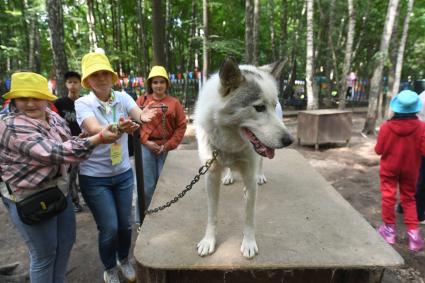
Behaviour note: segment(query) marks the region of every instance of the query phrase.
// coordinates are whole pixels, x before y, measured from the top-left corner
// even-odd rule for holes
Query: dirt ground
[[[375,137],[365,137],[360,134],[364,121],[365,114],[354,114],[353,119],[353,132],[349,147],[341,145],[333,145],[321,146],[319,151],[315,151],[313,147],[300,146],[296,144],[290,146],[302,154],[317,171],[322,174],[345,199],[350,202],[353,207],[360,212],[373,227],[377,227],[380,223],[379,163],[379,157],[372,151],[376,141]],[[77,240],[72,252],[67,274],[67,282],[102,282],[102,269],[97,250],[97,233],[95,224],[88,208],[84,205],[84,211],[77,214]],[[425,274],[425,252],[412,253],[407,250],[407,241],[401,215],[398,215],[398,242],[394,247],[405,260],[405,265],[400,268],[389,269],[385,271],[383,282],[388,283],[424,282]],[[19,263],[13,274],[24,274],[28,268],[28,259],[26,247],[10,222],[4,206],[0,204],[0,267],[11,263]],[[181,148],[195,148],[193,130],[190,126]],[[292,134],[296,136],[297,121],[296,117],[285,118],[285,123]],[[0,268],[0,282],[24,282],[22,281],[7,281],[1,274]],[[422,231],[425,236],[425,228],[421,227]]]

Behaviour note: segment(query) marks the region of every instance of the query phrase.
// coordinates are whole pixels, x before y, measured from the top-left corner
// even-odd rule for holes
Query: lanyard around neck
[[[108,109],[109,107],[112,112],[113,116],[113,120],[112,123],[117,123],[117,118],[116,111],[117,103],[114,103],[116,104],[112,106],[112,104],[115,100],[115,95],[113,91],[112,90],[111,95],[107,102],[105,102],[96,97],[98,100],[101,106],[101,113],[104,119],[109,123],[108,116],[106,115],[109,115],[110,111],[108,111]]]

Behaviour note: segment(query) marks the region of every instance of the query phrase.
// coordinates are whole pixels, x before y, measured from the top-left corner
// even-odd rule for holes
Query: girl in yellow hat
[[[146,84],[147,91],[145,95],[138,98],[137,103],[142,108],[149,104],[149,107],[157,107],[162,110],[157,112],[156,116],[148,123],[143,124],[141,131],[142,154],[144,179],[145,201],[145,206],[149,207],[155,187],[162,170],[168,152],[174,149],[179,145],[183,138],[186,130],[186,116],[183,107],[177,98],[167,95],[167,92],[170,86],[168,75],[164,67],[160,66],[153,66],[149,74]]]
[[[67,189],[67,175],[69,164],[76,163],[88,158],[98,144],[114,142],[120,136],[110,124],[97,134],[87,138],[71,138],[70,131],[65,121],[60,116],[49,109],[47,104],[57,98],[48,89],[47,80],[41,75],[30,72],[19,72],[13,74],[11,80],[11,90],[2,97],[9,99],[14,106],[14,110],[0,118],[0,175],[6,186],[0,188],[2,199],[9,212],[10,219],[19,232],[28,247],[30,256],[30,282],[37,283],[64,282],[67,264],[75,238],[75,216],[72,206],[72,201]],[[17,205],[38,193],[47,191],[52,188],[56,191],[61,191],[66,197],[66,209],[46,219],[41,219],[29,225],[27,219],[23,217]]]
[[[112,68],[108,59],[103,53],[87,53],[82,60],[82,86],[91,90],[90,94],[76,100],[75,105],[77,121],[84,132],[90,135],[95,135],[110,123],[114,123],[122,134],[118,140],[111,145],[104,145],[96,148],[89,159],[80,163],[79,183],[83,198],[93,214],[99,231],[99,247],[100,257],[104,267],[104,282],[119,282],[118,270],[129,281],[134,282],[136,278],[135,272],[128,258],[131,244],[132,228],[132,200],[134,180],[128,152],[128,134],[140,129],[138,123],[149,122],[156,113],[157,109],[140,109],[135,102],[127,93],[115,91],[112,88],[118,77]]]

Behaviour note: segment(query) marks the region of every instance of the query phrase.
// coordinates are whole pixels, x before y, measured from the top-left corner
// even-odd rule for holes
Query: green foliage
[[[99,47],[104,48],[116,70],[121,68],[124,75],[134,70],[137,75],[142,74],[144,69],[149,68],[153,53],[152,44],[151,4],[149,0],[140,1],[145,4],[143,8],[144,35],[146,39],[148,57],[147,62],[143,56],[143,46],[138,37],[138,13],[135,0],[105,1],[94,0],[95,29]],[[53,75],[53,65],[48,28],[45,0],[28,0],[29,9],[22,8],[22,1],[0,0],[0,77],[15,70],[27,68],[28,64],[29,16],[35,13],[37,17],[40,42],[39,53],[42,73],[47,76]],[[270,25],[274,27],[277,53],[289,57],[294,51],[297,61],[297,79],[303,79],[305,70],[305,48],[306,26],[303,1],[287,0],[287,35],[281,45],[281,20],[283,16],[282,1],[274,0],[272,21],[269,20],[268,0],[261,0],[260,27],[260,65],[272,62],[272,47],[270,33]],[[170,0],[170,18],[167,24],[168,40],[167,44],[169,52],[167,69],[173,73],[182,72],[188,63],[190,71],[195,69],[195,53],[198,58],[198,69],[202,69],[202,1],[196,1],[195,21],[192,22],[192,0]],[[232,55],[240,62],[244,63],[245,13],[245,1],[209,0],[209,68],[212,72],[218,69],[224,57]],[[356,12],[356,26],[354,48],[359,43],[351,68],[364,78],[371,77],[374,62],[377,57],[387,9],[388,1],[354,1]],[[88,10],[86,0],[62,0],[65,32],[65,48],[68,58],[68,68],[79,71],[81,56],[93,49],[89,41],[89,30],[86,17]],[[414,78],[425,78],[425,2],[416,0],[411,20],[404,60],[402,79],[410,75]],[[329,30],[329,0],[324,0],[315,1],[314,29],[316,56],[316,73],[322,75],[326,66],[333,66],[329,51],[330,46],[327,39]],[[343,62],[347,25],[347,1],[336,1],[332,39],[335,46],[336,68],[341,71]],[[400,14],[397,23],[399,32],[397,38],[392,39],[392,48],[397,48],[401,33],[407,1],[400,1]],[[119,45],[114,39],[113,12],[114,6],[119,13]],[[197,28],[194,36],[190,35],[192,23]],[[298,32],[298,40],[294,36]]]

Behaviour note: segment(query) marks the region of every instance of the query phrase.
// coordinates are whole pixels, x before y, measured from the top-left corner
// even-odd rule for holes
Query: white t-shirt
[[[114,99],[111,104],[111,108],[116,109],[105,112],[102,105],[93,92],[86,96],[80,98],[75,101],[75,108],[77,117],[77,121],[80,127],[85,119],[91,117],[95,117],[100,125],[106,125],[112,123],[117,123],[120,117],[128,118],[130,112],[134,107],[138,107],[135,101],[125,92],[114,91]],[[102,144],[97,146],[94,150],[89,159],[85,160],[80,163],[80,174],[95,177],[108,177],[117,175],[125,172],[131,168],[128,151],[128,134],[124,134],[115,142],[120,144],[122,149],[122,161],[116,165],[112,165],[112,161],[110,156],[111,144]]]

